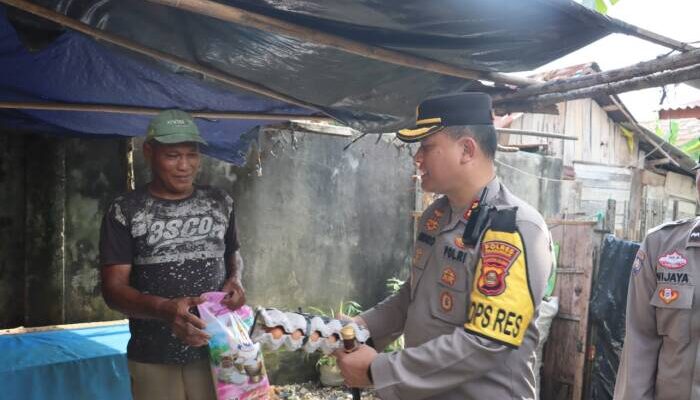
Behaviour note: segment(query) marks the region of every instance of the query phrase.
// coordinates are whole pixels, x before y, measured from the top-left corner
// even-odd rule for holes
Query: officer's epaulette
[[[694,217],[689,217],[691,218],[686,218],[678,220],[667,222],[657,226],[647,231],[647,235],[657,232],[666,228],[678,226],[686,223],[695,219]]]
[[[516,219],[518,207],[510,207],[506,208],[497,209],[493,210],[491,214],[491,220],[490,229],[497,231],[506,232],[515,232],[517,229]]]

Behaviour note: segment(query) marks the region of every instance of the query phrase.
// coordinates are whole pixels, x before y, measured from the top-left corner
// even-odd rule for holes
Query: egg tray
[[[254,323],[251,329],[251,338],[254,342],[259,343],[266,349],[275,351],[282,348],[292,351],[301,350],[307,353],[318,351],[328,355],[342,346],[340,331],[344,326],[351,326],[355,332],[356,342],[365,343],[371,335],[368,330],[351,321],[344,321],[298,312],[284,312],[274,308],[257,308]]]

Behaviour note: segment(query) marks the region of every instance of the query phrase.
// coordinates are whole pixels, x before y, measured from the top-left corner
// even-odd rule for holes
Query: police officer
[[[419,105],[415,129],[401,131],[397,137],[406,142],[421,142],[415,157],[424,191],[445,194],[427,208],[420,219],[419,232],[414,248],[410,279],[399,291],[359,317],[356,321],[367,326],[379,351],[403,332],[406,346],[402,351],[378,354],[372,347],[363,346],[351,354],[337,352],[339,366],[349,387],[373,386],[382,399],[535,399],[535,349],[539,335],[534,323],[552,265],[548,229],[540,214],[532,207],[516,197],[496,178],[494,162],[497,140],[493,123],[490,97],[483,93],[461,93],[427,99]]]
[[[700,295],[696,296],[700,281],[700,216],[663,224],[650,230],[643,241],[633,264],[628,293],[626,321],[626,336],[616,383],[614,398],[618,400],[637,400],[700,399],[700,305]],[[700,161],[694,169],[696,176],[696,186],[700,199]]]

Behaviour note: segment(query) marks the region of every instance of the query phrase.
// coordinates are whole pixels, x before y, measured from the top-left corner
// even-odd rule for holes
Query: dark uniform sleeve
[[[101,266],[120,264],[132,264],[133,258],[133,243],[130,229],[122,209],[118,203],[113,203],[105,214],[102,220],[99,245],[100,257],[99,256]]]
[[[614,392],[614,400],[654,400],[657,363],[662,340],[657,332],[655,308],[650,304],[656,287],[656,280],[655,269],[651,263],[651,258],[647,252],[649,236],[643,242],[638,252],[633,265],[628,291],[626,315],[626,335]]]
[[[513,348],[519,345],[516,340],[509,343],[470,332],[465,328],[457,328],[450,334],[440,336],[429,341],[420,346],[389,354],[385,353],[379,354],[371,366],[375,387],[380,397],[385,400],[395,399],[414,400],[432,397],[439,398],[440,393],[451,390],[457,386],[470,382],[477,384],[480,377],[487,371],[503,368],[503,364]],[[507,290],[502,295],[516,310],[519,305],[535,311],[541,301],[552,265],[549,234],[541,226],[525,221],[520,227],[520,235],[523,239],[525,251],[522,268],[526,270],[526,278],[530,293],[525,299],[517,297],[520,293]],[[516,333],[514,320],[507,331],[521,340],[523,334],[534,322],[534,316],[530,315],[531,319],[527,323],[523,322]],[[502,334],[508,325],[505,319],[499,326]],[[497,317],[495,310],[491,317],[491,322],[495,321]],[[509,285],[514,281],[509,281],[507,276],[505,284]],[[475,290],[478,284],[475,277]]]

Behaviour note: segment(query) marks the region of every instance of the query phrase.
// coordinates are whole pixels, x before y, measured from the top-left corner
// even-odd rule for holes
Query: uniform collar
[[[700,217],[695,217],[695,223],[693,227],[689,232],[686,241],[686,247],[700,247]]]
[[[451,214],[446,221],[448,223],[442,227],[441,231],[448,231],[454,229],[458,222],[466,223],[468,221],[469,211],[474,205],[476,201],[478,203],[484,193],[484,189],[487,191],[480,205],[492,205],[493,200],[497,198],[500,191],[500,183],[498,178],[494,177],[484,188],[480,189],[475,197],[469,205],[459,211],[460,218],[453,218]],[[447,200],[447,209],[450,214],[453,212]]]

